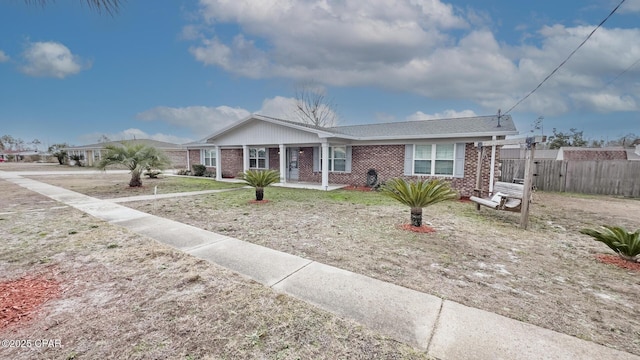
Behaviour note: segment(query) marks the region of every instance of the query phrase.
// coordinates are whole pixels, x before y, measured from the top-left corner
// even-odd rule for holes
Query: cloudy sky
[[[180,143],[197,140],[254,112],[291,119],[295,87],[310,83],[324,91],[334,104],[342,125],[495,114],[508,111],[557,67],[622,0],[547,1],[475,0],[274,0],[126,1],[114,17],[91,10],[83,0],[55,1],[44,7],[12,0],[0,2],[0,135],[8,134],[28,142],[37,138],[45,144],[64,142],[77,145],[96,142],[103,135],[113,139],[147,138]],[[552,78],[510,112],[522,134],[531,134],[534,121],[542,116],[544,134],[578,128],[589,139],[613,139],[640,130],[640,0],[628,0]]]

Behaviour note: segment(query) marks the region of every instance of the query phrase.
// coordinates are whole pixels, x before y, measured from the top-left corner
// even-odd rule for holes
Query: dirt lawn
[[[595,256],[612,252],[606,246],[578,233],[579,229],[606,224],[625,226],[630,230],[640,229],[640,201],[613,197],[536,193],[528,231],[519,230],[519,214],[499,212],[484,208],[478,213],[472,203],[454,201],[435,205],[424,210],[424,220],[438,231],[430,234],[419,234],[400,230],[398,225],[409,221],[409,210],[377,193],[339,191],[327,192],[273,188],[265,190],[266,204],[249,204],[254,192],[248,189],[208,195],[131,203],[125,205],[158,215],[390,282],[612,347],[640,355],[640,273],[599,262]],[[49,176],[36,179],[82,192],[108,185],[110,178],[88,179]]]
[[[152,240],[105,222],[0,179],[0,236],[2,247],[0,254],[0,289],[10,289],[0,294],[0,340],[24,340],[0,346],[0,359],[320,359],[357,358],[426,359],[424,353],[409,346],[381,336],[351,321],[344,320],[291,297],[280,294],[210,263],[192,257]],[[56,295],[37,308],[28,308],[38,281]],[[4,300],[17,300],[6,308]],[[16,284],[28,284],[27,288],[18,288]]]

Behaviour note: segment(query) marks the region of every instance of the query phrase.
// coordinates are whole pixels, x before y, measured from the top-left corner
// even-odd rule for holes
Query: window
[[[71,150],[68,152],[68,156],[71,158],[73,156],[79,156],[79,160],[84,161],[85,159],[85,152],[82,150]]]
[[[346,172],[346,167],[347,155],[346,146],[340,146],[336,147],[329,147],[329,171],[334,172]],[[319,165],[319,169],[322,170],[322,154],[320,151]]]
[[[214,149],[203,149],[201,155],[201,162],[206,166],[211,167],[215,167],[216,165],[216,150]]]
[[[265,148],[249,148],[249,167],[256,169],[266,169],[266,161],[267,153]]]
[[[99,162],[101,159],[101,150],[93,150],[93,161],[95,162]]]
[[[455,144],[430,144],[428,145],[416,145],[414,152],[414,174],[419,175],[454,175]]]

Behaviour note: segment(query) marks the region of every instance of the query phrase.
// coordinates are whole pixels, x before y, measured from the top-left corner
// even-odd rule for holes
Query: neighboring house
[[[258,115],[252,115],[198,142],[184,145],[189,149],[189,166],[197,163],[206,165],[210,170],[216,169],[216,178],[233,177],[248,169],[275,169],[281,173],[281,182],[307,182],[320,183],[325,190],[330,184],[366,185],[368,171],[375,170],[379,183],[395,177],[411,179],[426,178],[442,178],[450,180],[453,187],[459,190],[462,196],[471,196],[475,188],[478,152],[473,142],[501,139],[508,135],[516,135],[517,131],[510,116],[501,116],[499,128],[497,116],[486,116],[362,125],[329,127],[321,127]],[[497,153],[489,151],[483,162],[485,181],[489,181],[490,163],[497,169],[497,160],[490,155]]]
[[[519,159],[525,159],[526,149],[522,147],[513,147],[509,145],[504,145],[500,150],[500,160]],[[536,148],[534,154],[534,159],[539,160],[555,160],[557,157],[558,149],[540,149]]]
[[[621,147],[605,148],[595,148],[573,147],[561,147],[558,152],[556,160],[572,160],[576,161],[595,160],[628,160],[626,149]]]
[[[182,147],[182,145],[154,140],[146,139],[137,139],[133,140],[112,141],[86,145],[70,147],[63,149],[67,151],[69,157],[74,155],[78,155],[85,166],[94,166],[101,160],[105,145],[138,144],[143,144],[155,147],[162,151],[168,156],[171,161],[171,167],[176,168],[183,168],[187,167],[187,158],[188,154],[186,149]]]

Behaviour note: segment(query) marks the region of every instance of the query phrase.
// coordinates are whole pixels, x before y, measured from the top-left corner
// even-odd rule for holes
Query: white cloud
[[[1,50],[0,51],[0,63],[9,61],[10,59],[11,58],[7,55]]]
[[[473,110],[465,110],[461,111],[451,110],[446,110],[444,111],[432,114],[427,114],[419,111],[411,115],[406,118],[407,121],[413,121],[426,120],[441,119],[456,118],[471,117],[478,116]]]
[[[163,106],[159,106],[137,114],[135,118],[145,121],[162,121],[169,124],[187,127],[197,136],[203,137],[223,128],[250,115],[250,112],[241,108],[234,108],[226,106],[213,107],[199,106],[193,106],[176,108]]]
[[[619,11],[622,13],[639,12],[640,12],[640,0],[628,0],[621,6]]]
[[[29,43],[22,55],[24,60],[24,64],[20,68],[22,72],[30,76],[43,77],[53,77],[61,79],[78,73],[82,70],[89,68],[91,64],[83,61],[80,57],[71,53],[71,51],[63,44],[56,42],[36,42]]]
[[[572,99],[583,106],[583,107],[593,111],[604,112],[602,113],[617,111],[639,111],[640,107],[634,98],[628,95],[622,95],[600,92],[598,93],[580,93],[571,95]]]
[[[267,116],[283,119],[295,121],[296,119],[295,113],[297,108],[296,105],[296,99],[292,98],[288,98],[277,96],[276,97],[264,100],[261,109],[257,113]]]
[[[260,2],[248,0],[226,1],[200,0],[201,21],[188,32],[195,41],[189,50],[196,59],[206,65],[216,66],[232,73],[251,78],[270,78],[277,77],[298,80],[319,79],[328,86],[371,86],[415,93],[431,98],[471,101],[492,112],[500,108],[505,111],[540,83],[594,28],[595,24],[568,27],[552,23],[520,39],[521,43],[513,45],[498,40],[488,27],[493,22],[486,13],[470,8],[461,10],[440,0],[372,0],[364,2],[330,2],[323,0]],[[599,111],[616,111],[640,102],[633,80],[640,76],[640,67],[634,67],[613,83],[620,94],[630,94],[610,103],[599,97],[579,95],[598,93],[618,74],[640,58],[640,28],[609,28],[603,27],[542,87],[515,110],[552,115],[578,109],[595,109]],[[231,38],[205,36],[205,28],[213,31],[218,24],[234,23],[241,30]],[[640,0],[629,0],[622,6],[628,11],[640,11]]]
[[[79,136],[78,141],[82,144],[93,144],[99,141],[105,135],[109,140],[114,141],[138,139],[148,139],[172,143],[178,144],[182,144],[193,141],[194,139],[159,133],[151,134],[139,129],[134,128],[130,128],[116,133],[98,133],[100,132],[86,134]]]

